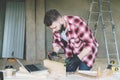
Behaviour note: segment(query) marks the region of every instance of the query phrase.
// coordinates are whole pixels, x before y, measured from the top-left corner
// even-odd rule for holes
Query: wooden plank
[[[97,74],[99,73],[96,71],[89,71],[83,70],[79,70],[74,74],[77,75],[84,77],[90,78],[94,79],[93,78],[95,79],[99,76]]]
[[[65,76],[66,74],[66,68],[63,63],[58,62],[49,60],[45,59],[47,60],[44,60],[44,65],[47,69],[48,67],[48,69],[51,74],[55,74],[56,76],[56,74],[60,76]]]

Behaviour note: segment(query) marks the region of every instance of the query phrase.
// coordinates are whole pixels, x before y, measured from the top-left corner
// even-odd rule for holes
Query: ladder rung
[[[115,45],[115,42],[110,42],[112,43],[109,42],[106,44],[111,45]]]
[[[87,22],[90,23],[97,23],[99,21],[94,21],[96,22]]]
[[[93,33],[97,31],[94,31],[96,30],[92,31]]]
[[[99,3],[97,2],[91,2],[94,3]]]
[[[117,53],[109,53],[110,56],[117,55]]]
[[[106,44],[115,44],[115,42],[109,42]]]
[[[104,21],[104,22],[108,23],[106,22],[112,22],[110,21]]]
[[[98,13],[100,12],[96,12],[90,11],[92,13]]]
[[[106,11],[102,10],[102,12],[107,13],[111,13],[113,11]]]
[[[109,3],[111,1],[101,1],[104,2]]]

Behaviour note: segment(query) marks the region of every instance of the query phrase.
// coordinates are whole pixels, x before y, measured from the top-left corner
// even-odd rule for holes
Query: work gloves
[[[66,63],[65,67],[66,65],[66,72],[75,72],[78,67],[80,63],[80,59],[76,56],[78,55],[73,54],[73,57],[70,57],[66,58],[65,63]]]
[[[48,53],[48,59],[53,60],[54,58],[55,56],[56,58],[57,54],[56,52],[51,52],[53,53]]]

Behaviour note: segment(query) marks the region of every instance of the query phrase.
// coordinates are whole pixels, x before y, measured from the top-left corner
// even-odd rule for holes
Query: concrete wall
[[[43,22],[45,11],[45,9],[44,0],[36,0],[36,37],[37,35],[36,40],[36,47],[37,59],[44,59],[45,57],[45,27]]]
[[[33,62],[35,62],[41,59],[44,59],[45,57],[45,28],[43,23],[43,19],[44,13],[45,12],[44,9],[44,0],[26,0],[26,60]]]
[[[26,59],[29,60],[34,61],[36,58],[36,41],[35,43],[36,39],[35,26],[35,4],[34,0],[26,0]]]
[[[46,10],[48,10],[54,8],[58,10],[60,12],[61,12],[62,15],[77,15],[82,17],[86,20],[87,20],[89,11],[89,0],[46,0]],[[115,22],[116,28],[117,37],[119,50],[120,53],[120,42],[119,44],[120,39],[119,37],[120,31],[119,33],[120,29],[120,20],[119,22],[120,18],[120,14],[119,16],[120,11],[119,7],[120,5],[119,0],[112,0],[111,3],[112,1],[111,5],[113,13],[113,18]],[[99,48],[98,57],[106,57],[106,53],[105,48],[103,35],[102,28],[101,24],[99,24],[97,30],[97,32],[96,37],[99,43]],[[47,28],[46,34],[47,34],[46,38],[47,48],[48,51],[52,51],[52,45],[51,47],[52,43],[51,44],[52,40],[52,35],[51,31]],[[110,46],[110,51],[112,52],[114,49],[113,48],[113,44],[108,46]],[[109,38],[111,42],[112,41],[114,40],[110,38],[112,38],[112,36],[110,35],[108,35],[108,40]],[[106,29],[108,30],[106,31],[110,32],[111,31],[111,27],[107,26],[108,27],[110,27]],[[92,29],[93,29],[93,26],[88,26]],[[105,16],[105,18],[108,18],[108,16]]]

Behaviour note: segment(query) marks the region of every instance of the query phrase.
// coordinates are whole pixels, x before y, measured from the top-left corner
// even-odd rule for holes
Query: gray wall
[[[2,53],[3,39],[4,27],[4,21],[5,9],[5,0],[0,0],[0,57],[2,56],[1,52]]]
[[[82,17],[86,20],[87,20],[89,11],[89,0],[68,0],[70,1],[66,0],[46,0],[46,10],[48,10],[54,8],[58,10],[60,12],[61,12],[62,15],[77,15]],[[120,42],[119,44],[120,39],[119,37],[120,31],[119,33],[120,29],[120,24],[119,19],[120,21],[120,14],[119,16],[120,11],[119,7],[120,5],[119,0],[111,0],[112,4],[111,5],[113,13],[113,18],[115,22],[116,27],[117,37],[119,50],[120,52]],[[98,57],[106,57],[106,53],[105,48],[103,35],[102,28],[101,24],[99,24],[97,30],[97,32],[96,37],[99,43],[99,48]],[[52,40],[52,34],[51,32],[47,27],[46,31],[47,29],[46,34],[47,34],[46,38],[47,48],[48,51],[52,51],[52,45],[51,47],[52,42],[51,44]],[[111,28],[108,28],[107,31],[110,32]],[[92,29],[93,29],[93,26],[88,26]],[[113,50],[113,47],[110,47],[111,51]],[[108,35],[108,38],[110,38],[112,37]],[[107,18],[107,16],[104,17]],[[112,40],[111,38],[110,42]]]
[[[45,13],[44,9],[45,11],[44,6],[44,0],[36,0],[36,3],[35,1],[35,0],[26,0],[26,60],[27,60],[33,63],[34,62],[38,61],[45,58],[45,27],[43,23],[44,11]],[[36,7],[35,5],[36,4]]]

